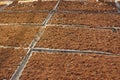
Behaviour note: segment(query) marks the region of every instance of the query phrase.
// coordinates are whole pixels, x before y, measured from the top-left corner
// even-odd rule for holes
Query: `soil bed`
[[[25,56],[26,52],[25,50],[21,49],[17,50],[11,49],[4,49],[0,48],[0,80],[4,80],[4,79],[6,80],[10,80],[11,77],[14,72],[17,68],[17,65],[18,67],[20,63],[24,56]]]
[[[93,11],[98,12],[111,11],[116,12],[117,10],[116,5],[115,7],[115,3],[110,2],[112,3],[108,2],[105,3],[101,2],[90,2],[86,1],[82,2],[78,1],[62,1],[59,7],[59,10],[82,10],[88,12],[86,11],[91,11],[95,12]]]
[[[50,22],[52,24],[76,24],[85,25],[93,27],[111,27],[115,26],[120,27],[120,21],[119,18],[120,20],[120,15],[118,14],[95,14],[89,13],[91,14],[86,14],[72,13],[67,14],[69,13],[56,13],[53,17]]]
[[[69,54],[63,53],[65,54],[59,53],[60,54],[54,53],[34,53],[23,72],[22,76],[21,76],[20,80],[27,80],[25,79],[31,80],[35,79],[36,80],[40,79],[45,80],[79,80],[104,80],[102,79],[109,80],[119,80],[120,78],[119,73],[120,75],[120,56],[109,56],[105,55],[85,54],[87,55],[83,54]]]
[[[34,27],[36,26],[31,27],[23,26],[0,26],[0,45],[8,46],[23,47],[28,47],[31,42],[35,37],[35,36],[39,30],[39,27]]]
[[[49,13],[24,13],[26,12],[18,13],[15,12],[13,13],[1,12],[0,15],[0,23],[41,23],[42,25],[42,23],[48,14]]]
[[[37,1],[39,2],[26,3],[21,4],[17,3],[14,3],[7,7],[5,10],[52,10],[56,4],[56,1]]]
[[[84,28],[70,27],[72,28],[66,27],[67,28],[61,27],[57,27],[53,26],[51,27],[47,27],[46,30],[43,35],[41,39],[36,46],[37,47],[51,48],[60,49],[67,49],[84,50],[89,50],[102,51],[109,52],[113,53],[120,54],[120,30],[119,30],[115,32],[111,31],[113,30],[103,29],[96,29]]]

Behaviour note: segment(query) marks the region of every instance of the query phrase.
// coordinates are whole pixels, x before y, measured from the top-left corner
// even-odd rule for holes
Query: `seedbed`
[[[9,6],[6,8],[4,9],[7,10],[52,10],[56,4],[56,1],[36,1],[38,2],[26,3],[21,4],[17,3],[14,3]]]
[[[119,22],[120,24],[119,18],[120,20],[120,15],[118,14],[102,14],[104,13],[99,14],[89,13],[91,14],[86,13],[88,14],[74,13],[68,13],[70,14],[66,13],[58,12],[60,13],[56,13],[50,21],[49,23],[52,24],[78,24],[76,25],[80,24],[78,25],[84,25],[94,27],[114,27],[112,26],[116,27],[120,27],[120,25]]]
[[[117,12],[117,10],[116,6],[114,2],[97,2],[83,1],[79,2],[81,1],[62,1],[59,7],[59,10],[71,10],[80,11],[78,10],[82,11],[82,10],[87,12],[91,11],[92,12],[105,12],[106,11]]]
[[[70,49],[74,50],[72,49],[79,50],[90,50],[109,52],[113,53],[120,54],[120,40],[119,42],[120,38],[120,30],[119,30],[115,32],[111,31],[113,30],[105,29],[101,29],[87,28],[71,27],[50,26],[46,28],[46,30],[41,38],[41,39],[36,46],[37,47],[45,48],[60,49]]]
[[[34,52],[26,67],[23,72],[22,76],[21,76],[20,80],[24,80],[29,79],[29,80],[38,79],[46,80],[47,79],[54,80],[52,79],[59,80],[65,80],[65,79],[69,80],[73,79],[74,80],[87,79],[91,80],[104,79],[111,80],[109,79],[119,80],[120,78],[119,73],[120,75],[120,68],[119,70],[120,64],[120,56],[111,56],[105,55],[87,54],[77,54],[57,53],[53,53],[45,52],[47,53],[41,52],[36,52],[35,54]]]
[[[0,15],[1,19],[0,17],[0,23],[41,23],[42,26],[42,23],[48,14],[49,13],[37,13],[33,12],[33,13],[22,12],[18,13],[20,12],[16,13],[18,12],[9,13],[5,12],[1,12]]]
[[[13,26],[0,26],[0,45],[8,46],[23,47],[28,47],[29,45],[36,35],[40,28],[40,26],[19,26],[15,25]]]
[[[22,49],[15,49],[17,50],[13,49],[6,49],[0,48],[0,80],[5,80],[3,79],[7,80],[11,80],[9,79],[11,78],[13,73],[14,73],[17,68],[17,66],[19,66],[21,61],[26,54],[26,51],[21,48]]]

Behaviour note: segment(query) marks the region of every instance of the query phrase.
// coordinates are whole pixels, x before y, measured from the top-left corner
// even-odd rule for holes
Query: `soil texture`
[[[120,78],[119,73],[120,75],[120,56],[114,56],[100,55],[90,54],[92,55],[80,54],[71,54],[63,53],[65,54],[59,53],[34,53],[26,67],[20,79],[21,80],[27,80],[25,79],[32,80],[36,80],[40,79],[45,80],[119,80]]]
[[[91,50],[100,51],[109,52],[113,53],[120,54],[120,30],[119,30],[115,32],[111,31],[113,30],[105,29],[101,29],[87,28],[71,27],[60,27],[50,26],[52,27],[47,27],[45,32],[41,38],[41,39],[38,43],[36,47],[52,48],[59,49],[67,49],[84,50]]]

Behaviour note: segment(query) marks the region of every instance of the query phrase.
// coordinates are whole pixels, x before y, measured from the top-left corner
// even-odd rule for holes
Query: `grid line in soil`
[[[0,45],[0,48],[4,48],[8,49],[6,48],[17,49],[26,49],[24,50],[30,49],[26,47],[22,47],[12,46],[6,46]]]
[[[90,12],[88,11],[87,13],[83,11],[79,11],[63,10],[57,10],[57,9],[59,5],[61,0],[58,0],[58,2],[55,7],[51,10],[50,11],[46,10],[24,10],[20,11],[8,10],[3,10],[0,12],[6,12],[10,13],[17,12],[17,13],[21,12],[19,13],[24,12],[28,13],[31,12],[49,12],[48,16],[45,19],[42,24],[38,23],[0,23],[0,26],[7,25],[14,25],[14,26],[18,25],[22,25],[27,27],[28,26],[32,27],[33,26],[40,26],[43,28],[39,30],[38,33],[31,43],[28,48],[21,47],[9,46],[0,46],[0,48],[9,48],[18,49],[22,48],[26,50],[27,48],[27,51],[28,49],[27,54],[21,62],[20,64],[20,68],[19,66],[14,73],[11,78],[11,80],[16,80],[14,79],[18,80],[22,74],[22,73],[24,70],[26,66],[26,65],[29,61],[29,60],[31,57],[34,51],[35,52],[53,52],[51,53],[55,52],[60,53],[58,52],[63,53],[76,53],[85,54],[83,53],[90,54],[94,53],[97,54],[109,55],[114,56],[114,55],[116,56],[120,56],[119,54],[115,54],[107,52],[98,51],[88,50],[75,50],[69,49],[71,50],[63,49],[57,49],[41,48],[37,48],[37,47],[35,48],[36,45],[41,38],[41,37],[43,34],[47,26],[56,26],[56,27],[60,26],[67,27],[68,25],[68,29],[70,27],[78,27],[82,26],[84,28],[91,28],[91,27],[84,25],[76,25],[72,24],[74,25],[69,24],[71,25],[67,24],[48,24],[48,23],[51,19],[55,13],[59,12],[66,13],[78,13],[82,14],[80,13],[85,14],[83,13],[87,14],[91,13],[100,14],[102,13],[107,14],[118,14],[115,12],[110,11],[100,12]],[[110,29],[114,32],[115,32],[120,29],[120,27],[100,27],[96,28],[93,29]]]
[[[120,54],[116,54],[108,52],[99,51],[89,50],[79,50],[65,49],[55,49],[43,48],[39,48],[35,47],[37,48],[33,48],[33,52],[53,52],[51,53],[55,52],[66,53],[71,53],[72,55],[72,53],[85,54],[94,54],[92,53],[96,54],[107,55],[111,55],[112,56],[113,55],[120,56]]]
[[[58,26],[67,27],[69,28],[72,27],[85,28],[89,28],[93,29],[91,28],[96,29],[105,29],[118,30],[120,29],[120,27],[114,27],[116,26],[108,27],[110,26],[104,27],[98,27],[100,26],[96,27],[93,27],[85,25],[75,24],[47,24],[47,26],[55,26],[60,27]]]
[[[27,54],[21,62],[21,65],[19,66],[18,67],[14,73],[11,78],[11,80],[18,80],[22,73],[22,72],[24,69],[28,61],[32,55],[33,51],[32,52],[32,48],[34,48],[37,43],[40,39],[40,36],[43,34],[46,27],[46,25],[55,12],[54,12],[57,8],[61,0],[58,0],[58,1],[55,6],[50,12],[46,18],[43,23],[42,30],[41,28],[36,37],[36,39],[35,37],[29,46],[30,49],[27,51]]]
[[[18,13],[27,12],[25,13],[34,12],[51,12],[48,10],[4,10],[0,12],[14,13],[14,12]]]
[[[58,10],[58,12],[67,13],[73,13],[86,14],[91,14],[89,13],[96,14],[120,14],[118,12],[110,11],[97,12],[95,11],[90,11],[78,10]]]

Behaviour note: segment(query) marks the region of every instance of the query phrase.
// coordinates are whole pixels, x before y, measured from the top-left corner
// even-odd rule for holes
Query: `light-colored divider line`
[[[120,30],[120,27],[110,26],[106,27],[108,26],[102,26],[104,27],[101,26],[93,27],[85,25],[75,24],[47,24],[47,26],[59,26],[67,28],[74,27],[81,28],[85,28],[98,29],[105,29],[116,30]]]
[[[47,24],[50,19],[54,14],[55,13],[54,10],[55,12],[61,0],[58,0],[57,4],[56,5],[53,9],[53,10],[50,11],[50,12],[44,21],[38,33],[29,46],[29,50],[28,50],[26,55],[23,59],[20,64],[20,66],[18,66],[11,78],[10,80],[19,80],[20,76],[21,76],[23,71],[26,66],[26,64],[27,64],[29,60],[32,55],[33,51],[32,51],[35,46],[40,39],[45,30]]]
[[[0,8],[0,12],[1,12],[7,7],[14,2],[10,0],[7,4]]]
[[[49,22],[51,18],[55,13],[56,11],[57,13],[57,9],[61,1],[62,0],[58,0],[58,1],[54,8],[53,7],[53,11],[52,9],[49,14],[43,23],[43,26],[46,26],[48,24],[48,20]]]
[[[29,27],[34,26],[42,26],[42,24],[40,23],[0,23],[0,26],[10,26],[8,25],[14,26],[18,25],[29,26]]]
[[[33,12],[44,12],[42,13],[47,12],[51,12],[48,10],[2,10],[1,12],[14,13],[20,13],[24,12],[28,13]]]
[[[58,10],[58,12],[65,13],[73,13],[86,14],[91,14],[89,13],[96,14],[120,14],[116,11],[100,11],[102,12],[96,11],[89,11],[85,10],[87,11],[81,10]]]
[[[65,53],[69,53],[73,54],[73,53],[86,54],[98,54],[109,55],[113,55],[120,56],[120,54],[116,54],[108,52],[99,51],[91,50],[79,50],[65,49],[57,49],[43,48],[33,48],[33,51],[36,52],[54,52]]]
[[[1,48],[9,49],[7,48],[16,49],[25,49],[26,50],[30,48],[25,47],[27,48],[23,47],[19,47],[13,46],[6,46],[0,45],[0,49]]]

